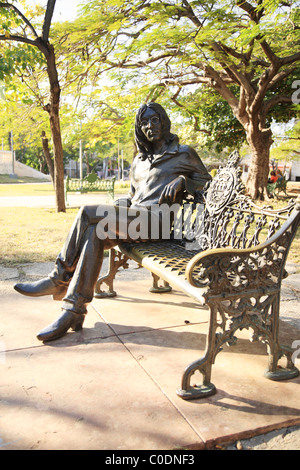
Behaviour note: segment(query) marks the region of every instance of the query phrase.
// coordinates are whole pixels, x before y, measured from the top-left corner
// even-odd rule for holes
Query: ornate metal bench
[[[96,288],[96,297],[117,295],[113,289],[113,280],[120,266],[126,268],[128,259],[134,260],[140,265],[151,271],[154,279],[152,292],[163,292],[171,290],[171,286],[182,291],[204,305],[209,306],[210,314],[206,350],[202,358],[190,364],[183,374],[181,387],[176,393],[184,399],[200,398],[216,393],[216,388],[211,382],[212,366],[224,343],[231,345],[236,342],[235,334],[238,329],[252,329],[252,340],[261,340],[268,345],[269,362],[266,377],[273,380],[282,380],[297,377],[299,372],[292,362],[293,349],[279,344],[279,312],[281,281],[285,274],[285,264],[290,247],[299,225],[300,217],[300,199],[290,201],[287,207],[276,211],[266,207],[261,208],[245,195],[238,165],[239,159],[237,151],[229,157],[228,165],[218,170],[217,174],[204,194],[205,205],[195,202],[187,240],[121,244],[110,252],[110,270],[107,275],[99,279]],[[191,376],[199,370],[203,377],[203,383],[195,386],[191,386]],[[286,357],[286,367],[278,367],[278,361],[282,356]],[[108,292],[102,292],[101,287],[103,283],[108,284]],[[159,288],[158,283],[160,277],[165,284]]]
[[[83,193],[92,192],[107,192],[113,200],[114,196],[114,192],[115,178],[108,180],[102,179],[98,177],[95,173],[91,173],[81,180],[79,179],[74,179],[67,177],[65,180],[65,198],[67,201],[67,192],[79,192]]]

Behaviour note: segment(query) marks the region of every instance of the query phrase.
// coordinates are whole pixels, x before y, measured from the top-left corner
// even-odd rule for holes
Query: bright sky
[[[53,19],[55,21],[64,21],[68,20],[70,21],[75,19],[76,17],[77,11],[77,7],[79,3],[82,3],[81,0],[56,0],[56,2]],[[43,3],[45,3],[45,0],[44,1]],[[41,3],[43,2],[38,2]]]
[[[81,0],[56,0],[56,4],[54,10],[53,21],[67,21],[67,20],[71,21],[75,19],[77,14],[77,7],[79,3],[85,3]],[[47,0],[30,0],[30,3],[38,4],[44,6],[46,11]]]

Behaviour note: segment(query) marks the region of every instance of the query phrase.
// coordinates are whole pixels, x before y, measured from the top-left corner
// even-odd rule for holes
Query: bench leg
[[[299,371],[295,366],[292,360],[293,349],[279,344],[279,317],[280,293],[272,294],[260,301],[261,294],[256,294],[255,305],[251,305],[250,298],[245,297],[240,299],[240,305],[235,307],[235,300],[228,306],[222,309],[222,304],[217,303],[210,305],[210,322],[206,352],[202,358],[190,364],[186,369],[183,375],[181,389],[177,390],[177,394],[182,398],[187,400],[205,397],[216,393],[216,387],[210,382],[212,366],[214,364],[216,356],[221,349],[223,344],[234,345],[237,339],[234,335],[237,330],[246,328],[250,328],[253,332],[251,340],[255,341],[259,340],[267,344],[269,357],[269,366],[264,375],[269,379],[276,381],[292,379],[299,376]],[[203,383],[200,385],[191,385],[191,377],[198,370],[203,376]],[[286,357],[287,363],[285,368],[278,366],[278,362],[281,357]],[[217,322],[217,314],[220,314],[221,322]]]
[[[288,380],[299,376],[299,371],[292,361],[292,357],[294,350],[287,346],[279,344],[279,307],[280,299],[279,294],[274,301],[271,308],[271,316],[273,320],[272,329],[272,333],[273,333],[268,342],[268,348],[269,360],[268,369],[265,371],[264,376],[269,379],[275,381]],[[278,362],[281,357],[286,357],[286,368],[278,367]]]
[[[111,248],[109,252],[109,267],[108,271],[106,275],[99,278],[96,284],[94,298],[101,298],[114,297],[118,294],[114,291],[113,284],[116,275],[119,268],[122,267],[127,270],[128,264],[127,262],[129,258],[121,253],[116,251],[114,248]],[[101,287],[104,282],[108,287],[108,291],[102,291]]]
[[[275,381],[289,380],[295,378],[299,376],[299,371],[292,361],[292,357],[294,350],[285,346],[280,345],[278,351],[269,353],[269,368],[265,371],[264,376],[269,379]],[[278,368],[278,361],[282,356],[286,356],[286,368]]]
[[[207,344],[205,353],[203,357],[193,362],[186,368],[182,378],[181,388],[177,390],[177,395],[186,400],[190,400],[194,399],[207,397],[216,394],[216,386],[210,382],[212,367],[217,353],[216,348],[216,335],[217,321],[216,319],[217,309],[210,305],[210,320],[209,331],[207,339]],[[202,384],[198,385],[191,385],[191,378],[196,371],[198,371],[202,374],[203,378]]]
[[[160,279],[160,277],[153,273],[152,272],[153,281],[153,285],[149,290],[150,292],[155,293],[164,293],[169,292],[173,289],[172,288],[165,280],[163,286],[159,286],[158,283],[158,282]]]

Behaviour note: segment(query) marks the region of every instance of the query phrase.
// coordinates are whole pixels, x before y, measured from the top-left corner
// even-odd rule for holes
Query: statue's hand
[[[130,207],[131,203],[131,199],[127,198],[121,198],[119,199],[114,201],[114,206],[123,207]]]
[[[160,204],[164,203],[162,202],[175,203],[178,193],[184,189],[184,178],[180,177],[175,178],[171,183],[167,184],[162,192],[162,193],[159,200],[159,204]]]

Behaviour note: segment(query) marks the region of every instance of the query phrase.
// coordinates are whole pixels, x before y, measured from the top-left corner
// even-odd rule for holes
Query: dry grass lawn
[[[23,208],[1,208],[0,213],[1,234],[0,257],[0,264],[8,266],[16,265],[22,263],[28,263],[49,261],[53,261],[59,252],[76,215],[79,209],[68,209],[66,213],[58,213],[53,209]]]

